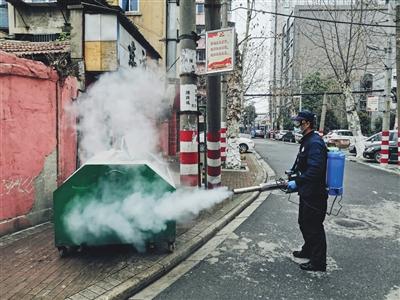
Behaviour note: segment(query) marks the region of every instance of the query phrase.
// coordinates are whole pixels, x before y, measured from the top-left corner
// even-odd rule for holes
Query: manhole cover
[[[338,218],[333,221],[337,224],[337,225],[348,228],[357,229],[364,229],[370,227],[370,226],[367,222],[360,220],[355,219],[351,219],[345,218],[347,219],[342,218]]]

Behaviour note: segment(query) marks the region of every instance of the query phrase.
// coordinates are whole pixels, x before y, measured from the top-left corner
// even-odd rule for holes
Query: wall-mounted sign
[[[235,39],[234,28],[225,28],[206,32],[206,68],[205,73],[209,74],[216,73],[220,73],[233,71],[234,67],[234,41]]]
[[[183,111],[197,111],[197,103],[196,99],[197,89],[197,85],[193,84],[183,84],[181,85],[180,86],[180,94],[181,92],[180,101],[180,110]]]
[[[379,111],[379,97],[377,96],[368,96],[367,99],[367,106],[366,110],[370,112],[375,112]]]

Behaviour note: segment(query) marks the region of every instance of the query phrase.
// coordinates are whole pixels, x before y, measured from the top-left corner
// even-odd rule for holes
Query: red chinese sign
[[[222,29],[206,32],[206,73],[221,73],[226,72],[233,71],[234,67],[234,37],[235,37],[233,28],[225,28],[227,29]]]

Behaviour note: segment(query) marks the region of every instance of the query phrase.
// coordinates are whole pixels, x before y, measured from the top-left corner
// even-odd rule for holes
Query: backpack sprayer
[[[330,208],[327,212],[327,215],[331,215],[335,204],[338,198],[339,198],[338,204],[339,208],[334,216],[338,215],[342,207],[341,202],[343,195],[343,182],[344,178],[345,156],[343,152],[332,149],[330,149],[327,154],[326,188],[329,196],[334,196],[332,204]],[[290,194],[298,191],[289,190],[287,187],[288,182],[295,179],[298,174],[293,170],[291,169],[284,172],[288,179],[280,178],[275,181],[271,181],[255,186],[233,189],[233,194],[240,194],[257,191],[264,192],[262,191],[280,190],[288,194],[290,200]]]

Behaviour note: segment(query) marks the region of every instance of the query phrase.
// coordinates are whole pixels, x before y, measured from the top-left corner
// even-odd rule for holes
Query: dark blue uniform
[[[326,238],[323,223],[327,209],[327,201],[328,195],[326,187],[326,172],[327,150],[324,142],[318,134],[313,131],[302,137],[300,148],[294,168],[298,175],[295,180],[298,188],[298,193],[300,197],[298,222],[305,242],[302,248],[302,252],[310,257],[310,262],[315,266],[326,266]]]

